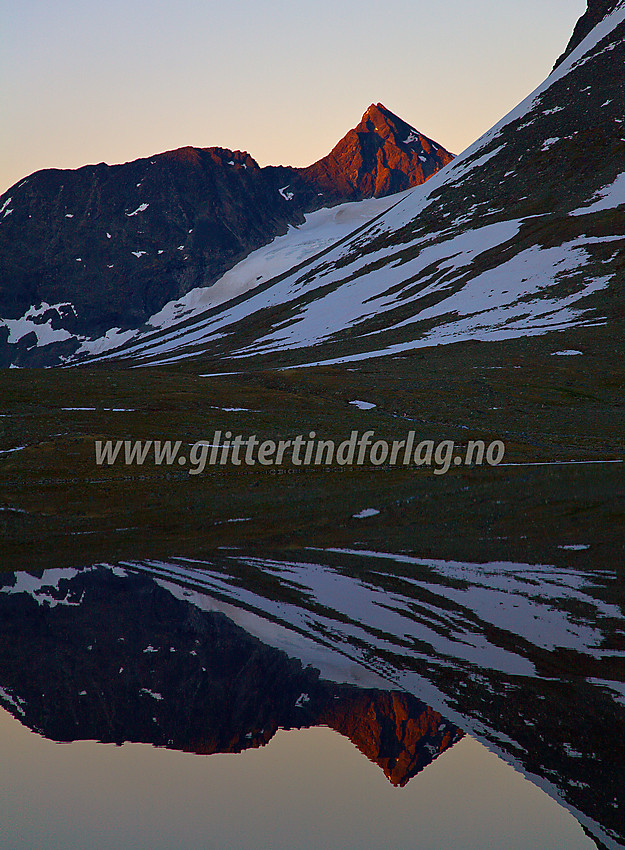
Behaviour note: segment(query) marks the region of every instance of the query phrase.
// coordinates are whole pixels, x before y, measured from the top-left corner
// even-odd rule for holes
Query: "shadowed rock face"
[[[267,174],[247,153],[217,148],[185,148],[118,166],[86,166],[75,171],[50,169],[36,173],[9,191],[11,213],[0,226],[0,315],[5,318],[22,317],[31,305],[69,303],[71,307],[62,318],[51,312],[52,326],[87,335],[104,333],[111,327],[127,328],[139,325],[163,305],[199,285],[208,285],[252,250],[301,219],[309,197],[290,204],[278,191],[276,174]]]
[[[183,148],[121,165],[100,164],[72,170],[47,169],[34,174],[9,189],[0,200],[0,319],[21,319],[33,306],[46,305],[35,318],[37,324],[51,324],[47,335],[57,357],[73,352],[80,344],[70,336],[98,337],[113,328],[137,328],[165,305],[196,287],[210,285],[251,252],[304,220],[304,214],[336,203],[386,195],[421,183],[452,158],[449,153],[379,105],[371,106],[356,129],[349,132],[329,156],[307,169],[260,167],[248,153],[220,148]],[[4,326],[0,321],[0,364],[40,365],[51,362],[51,350],[37,344],[38,334]]]
[[[562,62],[604,17],[615,9],[619,4],[621,0],[588,0],[587,9],[583,16],[577,22],[570,40],[564,52],[558,59],[554,67],[558,67]]]
[[[133,576],[121,577],[102,567],[61,580],[40,593],[14,592],[10,584],[0,589],[0,703],[26,725],[55,740],[95,739],[104,742],[143,742],[196,753],[234,753],[266,744],[280,728],[289,729],[326,725],[349,738],[370,760],[379,765],[392,783],[401,786],[461,737],[461,731],[419,700],[406,693],[357,688],[320,679],[318,671],[257,640],[220,613],[207,612],[178,599],[151,579]]]
[[[313,184],[332,197],[355,200],[365,197],[380,197],[421,184],[452,160],[454,156],[436,143],[426,137],[378,103],[370,106],[355,129],[349,131],[328,155],[309,167],[300,171],[306,182]]]

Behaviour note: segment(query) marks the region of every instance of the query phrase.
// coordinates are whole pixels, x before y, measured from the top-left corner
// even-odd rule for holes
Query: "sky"
[[[0,0],[0,193],[31,172],[47,167],[72,168],[97,162],[118,163],[187,145],[248,150],[260,164],[307,165],[326,155],[371,104],[379,102],[454,153],[459,153],[543,81],[568,41],[574,25],[587,6],[584,0],[448,0],[443,4],[413,0],[253,0],[175,0],[111,0],[104,4],[81,0]]]

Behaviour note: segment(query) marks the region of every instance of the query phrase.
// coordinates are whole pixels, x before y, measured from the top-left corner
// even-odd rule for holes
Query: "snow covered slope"
[[[353,202],[318,210],[305,216],[305,223],[299,226],[291,226],[285,235],[276,237],[272,242],[253,252],[227,272],[212,286],[195,288],[179,299],[169,302],[148,320],[148,331],[141,329],[125,331],[115,328],[102,337],[94,340],[86,340],[76,354],[98,354],[120,345],[129,340],[135,340],[157,329],[166,329],[180,322],[203,314],[207,311],[253,289],[321,253],[398,202],[399,195]]]
[[[396,197],[397,203],[355,234],[267,283],[263,277],[255,288],[103,356],[130,357],[137,362],[161,362],[202,356],[237,370],[245,362],[260,365],[270,357],[272,364],[340,362],[466,339],[501,339],[542,333],[576,325],[606,323],[623,311],[625,220],[623,176],[625,169],[625,88],[622,70],[625,65],[625,3],[619,2],[577,45],[534,93],[428,183]],[[237,279],[243,270],[238,268],[231,273]],[[337,242],[345,233],[336,229]]]

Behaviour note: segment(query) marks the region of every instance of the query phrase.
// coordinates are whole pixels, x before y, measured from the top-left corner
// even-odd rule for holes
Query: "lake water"
[[[59,745],[31,732],[7,714],[0,711],[0,745],[3,757],[0,791],[1,844],[5,850],[88,848],[252,848],[359,848],[418,847],[422,850],[501,847],[517,850],[581,850],[595,847],[572,815],[476,741],[466,737],[399,790],[347,740],[328,728],[281,732],[265,747],[234,755],[197,756],[139,744],[111,745],[83,742]]]
[[[601,591],[600,577],[525,565],[476,565],[408,559],[383,553],[310,552],[286,559],[229,553],[210,563],[182,561],[98,566],[85,571],[52,570],[42,575],[0,574],[0,743],[3,765],[0,781],[0,843],[3,848],[259,848],[368,847],[568,849],[623,846],[623,654],[618,642],[623,619]]]

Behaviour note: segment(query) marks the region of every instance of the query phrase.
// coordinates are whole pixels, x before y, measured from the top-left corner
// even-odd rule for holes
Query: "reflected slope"
[[[49,571],[39,579],[24,573],[6,576],[0,595],[0,703],[26,725],[56,742],[89,739],[105,742],[142,742],[195,753],[235,753],[267,744],[279,729],[297,729],[326,725],[348,738],[372,761],[379,765],[393,785],[402,786],[463,736],[461,731],[438,713],[408,693],[360,687],[323,680],[317,670],[258,640],[218,611],[205,611],[176,597],[151,578],[102,568],[77,573],[71,570]]]

